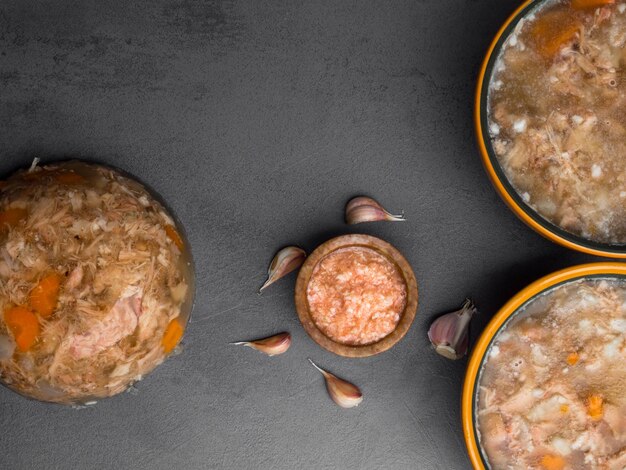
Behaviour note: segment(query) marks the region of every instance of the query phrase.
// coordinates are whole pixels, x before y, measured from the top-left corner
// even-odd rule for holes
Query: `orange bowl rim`
[[[547,275],[530,284],[515,295],[494,315],[480,336],[472,351],[468,364],[465,376],[462,393],[462,420],[463,432],[469,458],[475,470],[486,470],[479,447],[474,426],[474,400],[476,381],[486,352],[492,340],[505,322],[522,306],[532,298],[558,284],[577,279],[601,275],[621,275],[626,276],[626,264],[618,262],[612,262],[608,261],[578,265],[560,270]]]
[[[496,34],[490,45],[480,68],[475,92],[474,109],[474,126],[479,149],[483,165],[493,185],[500,196],[515,215],[534,230],[546,238],[565,247],[588,254],[619,259],[626,259],[626,247],[608,245],[590,241],[586,244],[584,239],[567,233],[558,227],[546,221],[542,223],[538,221],[539,216],[531,207],[527,210],[522,207],[510,193],[515,190],[507,188],[496,170],[495,165],[488,151],[484,136],[482,121],[483,114],[482,103],[483,90],[487,76],[490,61],[494,53],[499,52],[498,43],[513,22],[526,13],[527,8],[539,0],[525,0],[506,20]],[[538,217],[532,217],[528,212],[536,213]],[[557,230],[563,232],[563,234],[558,233]]]

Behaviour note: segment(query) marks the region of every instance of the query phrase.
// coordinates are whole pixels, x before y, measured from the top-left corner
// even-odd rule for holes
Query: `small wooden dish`
[[[397,343],[407,332],[415,317],[418,301],[418,291],[416,279],[412,269],[408,262],[398,250],[388,243],[382,240],[368,235],[356,234],[336,237],[320,245],[306,260],[300,270],[297,280],[295,292],[295,302],[298,315],[305,330],[314,341],[324,348],[336,354],[347,357],[365,357],[374,355],[387,350]],[[407,299],[405,308],[395,329],[387,336],[376,342],[365,345],[353,345],[337,342],[325,335],[317,326],[311,317],[307,294],[308,285],[315,268],[324,257],[338,249],[352,247],[360,247],[372,249],[385,257],[398,268],[404,279],[406,286]]]

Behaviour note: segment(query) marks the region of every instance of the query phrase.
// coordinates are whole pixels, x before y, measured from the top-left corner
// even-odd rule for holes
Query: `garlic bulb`
[[[362,196],[351,199],[346,206],[345,213],[346,224],[356,224],[365,222],[382,221],[404,221],[405,219],[403,215],[394,215],[385,210],[378,202],[371,198]]]
[[[251,341],[235,342],[230,344],[237,345],[243,345],[257,350],[271,356],[282,354],[288,350],[291,344],[291,337],[288,332],[284,332],[269,337]]]
[[[346,408],[351,408],[359,405],[363,400],[363,396],[359,388],[351,383],[339,378],[316,365],[310,358],[309,361],[323,376],[326,382],[327,391],[334,402],[341,407]]]
[[[449,359],[458,359],[462,357],[467,353],[469,336],[468,333],[470,320],[477,310],[471,300],[466,299],[462,307],[457,311],[446,314],[439,317],[432,323],[428,332],[428,336],[437,353]]]
[[[299,247],[289,246],[278,251],[272,260],[268,269],[268,278],[259,290],[259,293],[273,283],[301,266],[306,258],[306,252]]]

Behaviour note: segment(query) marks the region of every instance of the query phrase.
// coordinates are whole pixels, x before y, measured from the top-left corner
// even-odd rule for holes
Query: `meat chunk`
[[[140,290],[128,296],[121,297],[113,306],[104,320],[93,325],[86,333],[74,335],[70,340],[70,353],[75,359],[80,359],[94,355],[112,346],[125,337],[133,333],[137,326],[138,320],[141,314],[142,293]]]
[[[65,283],[65,288],[69,290],[74,289],[80,285],[82,281],[84,275],[84,271],[81,265],[78,265],[72,270],[67,279]]]

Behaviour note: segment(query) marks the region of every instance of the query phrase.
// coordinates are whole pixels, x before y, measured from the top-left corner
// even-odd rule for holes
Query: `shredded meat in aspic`
[[[36,399],[66,403],[80,403],[118,393],[156,367],[174,347],[180,338],[190,312],[191,276],[189,255],[172,219],[161,204],[138,183],[109,168],[76,162],[69,162],[20,172],[0,184],[0,380],[15,391]]]
[[[483,450],[492,470],[569,470],[625,470],[626,463],[626,280],[618,278],[571,281],[537,297],[515,315],[494,339],[479,379],[477,411],[477,425]]]
[[[314,269],[307,290],[307,297],[312,319],[324,334],[335,341],[346,344],[355,345],[371,344],[387,336],[396,328],[406,304],[406,284],[398,268],[384,256],[372,249],[364,247],[350,247],[339,249],[325,256]]]
[[[561,0],[544,2],[539,8],[520,22],[508,39],[495,65],[489,88],[489,129],[493,149],[508,179],[524,201],[544,218],[572,234],[601,243],[626,244],[626,3],[618,1]]]

